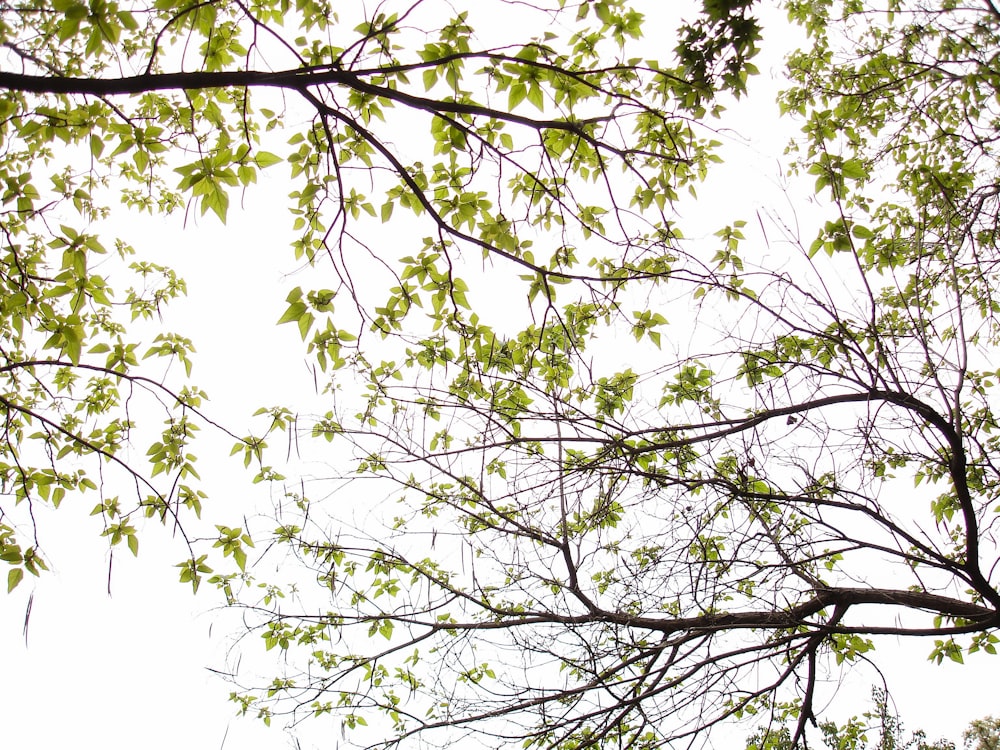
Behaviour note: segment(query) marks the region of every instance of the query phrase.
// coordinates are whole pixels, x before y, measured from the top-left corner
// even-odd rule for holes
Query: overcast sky
[[[101,747],[106,750],[188,748],[284,748],[292,742],[281,730],[234,718],[235,706],[226,700],[231,688],[206,667],[225,668],[236,626],[211,610],[217,599],[209,586],[197,598],[178,582],[173,564],[184,554],[167,533],[148,528],[137,561],[121,548],[115,555],[108,596],[108,553],[98,535],[99,521],[88,516],[95,497],[67,501],[46,526],[46,546],[54,571],[40,580],[26,580],[0,607],[0,632],[5,668],[0,684],[0,735],[5,747]],[[118,218],[144,256],[148,251],[177,268],[188,281],[190,294],[166,313],[164,326],[192,336],[198,348],[194,378],[213,398],[209,412],[240,435],[247,431],[247,407],[289,401],[290,394],[310,394],[312,383],[294,327],[273,325],[283,311],[285,291],[297,284],[283,216],[276,216],[288,190],[275,166],[241,213],[235,206],[225,229],[210,218],[167,221]],[[1000,711],[995,695],[995,659],[984,657],[964,666],[933,666],[925,660],[931,644],[882,641],[876,656],[885,667],[899,711],[908,726],[957,739],[969,720]],[[742,215],[758,248],[764,244],[755,220],[757,211],[789,211],[775,167],[785,137],[774,126],[773,95],[759,95],[740,122],[742,134],[750,137],[750,146],[731,149],[717,179],[702,191],[707,227]],[[255,503],[267,502],[267,487],[252,488],[237,468],[212,470],[216,498],[225,501],[224,511],[254,515]],[[859,696],[858,710],[865,710],[871,681],[867,674],[844,685]],[[200,449],[202,468],[228,454],[228,443],[219,440],[214,458]],[[759,62],[765,74],[779,66],[773,55]],[[29,597],[33,598],[27,637],[22,633]],[[302,408],[309,409],[316,403],[309,396]]]

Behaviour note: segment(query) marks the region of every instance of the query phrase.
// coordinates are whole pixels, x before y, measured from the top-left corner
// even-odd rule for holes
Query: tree
[[[526,274],[533,316],[520,324],[463,313],[465,290],[451,302],[438,291],[445,273],[413,262],[384,310],[410,309],[411,294],[431,295],[431,326],[400,349],[360,363],[370,398],[362,410],[343,398],[313,429],[318,437],[355,443],[360,477],[374,477],[361,496],[385,493],[400,502],[383,511],[386,529],[352,528],[339,510],[298,496],[302,519],[286,521],[278,532],[320,585],[289,605],[256,607],[265,645],[285,650],[288,667],[272,684],[236,697],[261,711],[338,712],[362,745],[404,741],[416,735],[443,744],[468,731],[492,747],[655,747],[696,736],[729,719],[765,716],[794,721],[787,740],[797,746],[818,718],[823,670],[872,660],[879,635],[924,637],[936,662],[995,650],[998,617],[994,411],[996,316],[995,80],[990,55],[997,45],[997,13],[989,3],[973,8],[792,2],[786,9],[809,33],[808,49],[792,56],[783,108],[805,122],[798,169],[811,177],[828,213],[816,238],[800,239],[787,223],[781,249],[744,251],[745,224],[724,226],[710,251],[681,240],[668,216],[639,240],[618,240],[618,258],[589,257],[599,238],[612,243],[636,218],[613,200],[598,229],[572,253],[596,272],[589,278]],[[381,713],[392,726],[367,733],[357,725]],[[665,254],[633,262],[631,253],[665,246]],[[431,257],[457,268],[449,247]]]
[[[1000,745],[1000,720],[991,716],[973,721],[963,736],[966,747],[975,750],[996,750]]]
[[[716,85],[742,90],[756,33],[753,23],[712,4],[685,32],[690,38],[681,68],[665,69],[621,61],[605,69],[604,34],[611,49],[640,34],[641,16],[618,2],[585,3],[572,12],[583,24],[564,50],[525,38],[503,48],[475,50],[465,12],[446,19],[439,7],[422,3],[348,21],[326,3],[162,2],[157,3],[15,2],[1,12],[5,69],[0,75],[4,197],[3,321],[4,435],[0,483],[13,502],[0,508],[0,557],[9,564],[8,589],[45,568],[36,523],[36,504],[58,506],[65,494],[98,490],[104,535],[138,553],[137,516],[157,516],[186,536],[189,558],[180,568],[195,588],[210,568],[182,520],[200,514],[204,498],[191,445],[206,395],[184,378],[139,366],[144,358],[166,358],[191,375],[193,344],[187,336],[159,331],[143,344],[136,321],[154,320],[166,303],[185,292],[184,281],[125,242],[94,234],[121,210],[168,214],[185,207],[226,220],[231,191],[249,188],[261,170],[285,161],[298,188],[291,195],[295,256],[315,263],[328,257],[340,279],[339,289],[292,293],[287,321],[296,322],[322,367],[343,367],[342,351],[357,350],[351,328],[372,325],[384,335],[400,329],[412,303],[406,276],[434,274],[441,314],[445,299],[463,300],[463,288],[435,264],[434,244],[467,243],[545,279],[571,278],[569,258],[534,261],[518,231],[539,217],[506,218],[474,178],[497,166],[520,181],[521,201],[542,203],[548,225],[558,222],[592,231],[604,209],[577,202],[562,173],[596,176],[612,161],[627,165],[635,178],[652,177],[641,200],[663,207],[666,195],[700,177],[708,160],[708,145],[691,130]],[[381,220],[388,221],[395,207],[426,218],[435,240],[417,244],[413,261],[392,272],[403,290],[381,314],[357,302],[355,321],[330,318],[337,291],[354,292],[350,265],[336,260],[354,242],[347,225],[375,209],[358,187],[385,175]],[[431,164],[407,163],[393,144],[397,125],[381,125],[393,105],[428,123]],[[243,569],[249,538],[240,527],[218,526],[213,541]],[[257,481],[277,478],[259,462],[264,440],[246,435],[234,450],[259,469]],[[122,471],[135,490],[135,506],[104,484],[113,468]],[[280,158],[259,145],[271,130],[292,144]],[[291,415],[279,409],[264,411],[272,430],[288,430]],[[610,132],[621,123],[639,123],[645,135],[636,141]],[[143,397],[163,409],[163,430],[137,405]],[[489,102],[461,89],[467,74],[493,97]],[[300,128],[285,125],[285,96],[296,97],[288,116],[306,115]],[[561,2],[538,12],[543,19],[566,17]],[[124,456],[125,449],[147,453],[147,469]],[[423,13],[432,24],[425,34],[413,25]],[[107,269],[120,287],[133,284],[116,297]],[[406,37],[405,60],[397,56],[399,38]],[[127,266],[107,260],[110,247]],[[275,107],[255,109],[258,97]]]
[[[209,540],[239,566],[217,573],[194,542],[181,576],[196,585],[207,574],[282,660],[278,677],[233,693],[240,707],[263,717],[335,715],[356,745],[452,744],[471,734],[490,746],[647,748],[697,736],[730,719],[791,721],[787,744],[805,744],[822,702],[821,671],[873,660],[879,635],[926,637],[936,662],[995,649],[1000,603],[996,579],[997,472],[992,359],[997,341],[994,69],[999,12],[983,6],[786,2],[787,13],[809,33],[808,49],[791,57],[783,109],[805,122],[799,162],[828,213],[818,237],[804,241],[775,214],[782,243],[746,252],[746,220],[727,216],[709,244],[683,238],[681,210],[717,158],[713,124],[731,98],[745,93],[760,32],[750,2],[705,0],[665,62],[631,54],[648,20],[623,2],[476,5],[441,22],[441,4],[415,2],[342,19],[323,3],[160,2],[148,7],[59,1],[3,11],[5,49],[23,72],[1,72],[9,284],[18,301],[6,307],[8,457],[36,439],[44,469],[10,460],[7,483],[38,503],[74,453],[115,463],[126,438],[140,439],[120,401],[72,377],[92,367],[113,385],[163,387],[139,375],[138,351],[112,313],[108,287],[86,261],[105,244],[50,217],[73,211],[84,226],[103,215],[109,189],[133,209],[229,215],[230,195],[281,161],[290,169],[294,255],[337,280],[290,291],[282,323],[294,323],[326,384],[331,410],[308,422],[286,407],[264,408],[262,430],[234,446],[262,480],[283,481],[265,462],[271,433],[303,429],[356,461],[333,469],[344,481],[337,492],[293,483],[263,559],[278,562],[279,581],[247,568],[245,528],[221,525]],[[112,541],[136,536],[121,525],[142,508],[168,521],[199,505],[187,443],[198,396],[167,390],[168,435],[150,439],[151,476],[169,476],[168,489],[140,493],[136,511],[101,504]],[[165,270],[138,265],[140,275],[164,275],[167,290],[127,298],[140,318],[180,289]],[[148,352],[187,361],[189,344],[169,335]],[[9,523],[4,558],[30,569]],[[513,43],[496,22],[497,7],[515,21]],[[34,186],[43,177],[55,186],[51,197]],[[42,424],[32,438],[16,422]],[[74,473],[65,490],[88,486]],[[521,29],[547,29],[530,41]]]
[[[900,719],[890,709],[886,692],[882,689],[874,689],[873,694],[873,708],[860,717],[854,716],[841,726],[829,720],[820,726],[825,746],[838,750],[865,750],[877,731],[878,740],[875,746],[879,750],[955,750],[955,743],[943,738],[931,743],[926,742],[926,732],[918,730],[907,737]],[[973,720],[963,734],[964,747],[973,750],[991,750],[997,746],[997,731],[1000,721],[990,716],[981,719]],[[761,729],[747,740],[747,750],[792,750],[791,732],[788,726]]]
[[[824,721],[820,727],[824,745],[835,750],[863,750],[871,746],[883,750],[955,750],[955,743],[942,738],[932,743],[926,742],[926,733],[921,730],[915,731],[908,737],[898,716],[891,710],[885,690],[877,688],[872,691],[873,707],[860,716],[851,717],[843,726],[831,721]],[[747,750],[792,750],[791,732],[788,726],[763,729],[748,739]],[[978,727],[991,724],[992,718],[973,721],[965,733],[966,747],[971,747],[971,735]],[[979,745],[974,750],[985,750],[986,745]],[[877,744],[869,745],[877,733]]]

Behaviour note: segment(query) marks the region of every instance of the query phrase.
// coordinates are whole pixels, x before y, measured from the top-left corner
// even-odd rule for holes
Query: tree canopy
[[[826,747],[838,750],[865,750],[870,747],[879,750],[956,750],[956,743],[943,738],[928,743],[926,733],[919,729],[911,733],[907,733],[901,720],[891,709],[885,689],[875,688],[872,695],[872,707],[859,716],[855,715],[841,725],[831,721],[821,722],[820,727],[823,743]],[[1000,727],[1000,721],[990,716],[972,721],[963,733],[963,746],[968,750],[995,750],[998,746],[997,732]],[[793,750],[792,734],[788,726],[772,727],[762,729],[748,739],[746,750]]]
[[[781,11],[806,37],[789,57],[780,110],[802,128],[786,167],[812,184],[808,210],[822,212],[817,232],[776,209],[758,217],[732,216],[719,204],[710,238],[686,237],[685,212],[714,199],[698,190],[719,163],[728,105],[747,94],[759,44],[770,43],[757,16],[776,10],[749,0],[704,0],[678,17],[622,0],[469,3],[467,9],[429,0],[344,8],[310,0],[26,1],[0,9],[0,114],[2,391],[0,538],[10,589],[45,567],[40,509],[86,491],[109,542],[139,552],[139,517],[158,519],[182,535],[181,581],[216,586],[275,660],[275,676],[239,685],[232,700],[263,720],[333,717],[352,744],[563,748],[662,747],[739,719],[788,723],[788,745],[804,747],[828,702],[826,673],[877,660],[879,636],[923,637],[937,662],[995,650],[1000,614],[995,528],[1000,510],[995,404],[998,321],[997,50],[1000,10],[990,2],[782,2]],[[307,268],[278,322],[296,328],[329,410],[299,415],[294,402],[259,408],[257,434],[226,433],[195,383],[191,334],[157,327],[160,308],[186,291],[182,279],[115,235],[123,211],[232,218],[234,196],[283,181],[292,257]],[[237,520],[205,527],[195,436],[205,426],[228,435],[255,482],[273,483],[280,503],[266,531]],[[326,445],[332,480],[283,477],[268,443],[288,434],[311,455]],[[762,238],[750,240],[748,218],[760,219]],[[651,55],[650,33],[672,40]]]

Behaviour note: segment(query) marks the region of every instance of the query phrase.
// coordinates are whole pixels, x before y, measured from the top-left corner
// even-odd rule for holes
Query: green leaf
[[[511,85],[508,95],[508,101],[507,106],[509,110],[513,111],[528,95],[528,86],[524,83],[518,82]]]
[[[841,170],[844,177],[854,180],[862,180],[867,178],[868,174],[862,162],[857,159],[849,159],[842,164]]]
[[[264,151],[257,151],[254,156],[254,161],[259,168],[266,168],[282,162],[284,160],[275,154]]]
[[[12,568],[8,573],[8,593],[12,592],[22,580],[24,575],[24,572],[22,568]]]
[[[526,95],[527,100],[540,110],[544,110],[545,106],[544,97],[541,87],[536,84],[533,84],[528,87]]]

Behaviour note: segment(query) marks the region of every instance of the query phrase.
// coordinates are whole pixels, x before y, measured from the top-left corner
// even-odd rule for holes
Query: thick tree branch
[[[372,84],[356,73],[344,70],[322,67],[288,70],[275,72],[246,70],[209,72],[201,71],[164,73],[116,78],[88,78],[32,75],[0,71],[0,89],[36,94],[78,95],[103,97],[141,94],[156,91],[181,90],[198,90],[216,88],[278,88],[295,91],[326,85],[338,85],[397,102],[424,111],[488,117],[526,126],[537,130],[554,129],[572,132],[599,147],[606,148],[608,144],[600,143],[584,130],[585,125],[606,121],[607,116],[578,121],[559,119],[537,119],[482,105],[421,97],[391,88]]]

